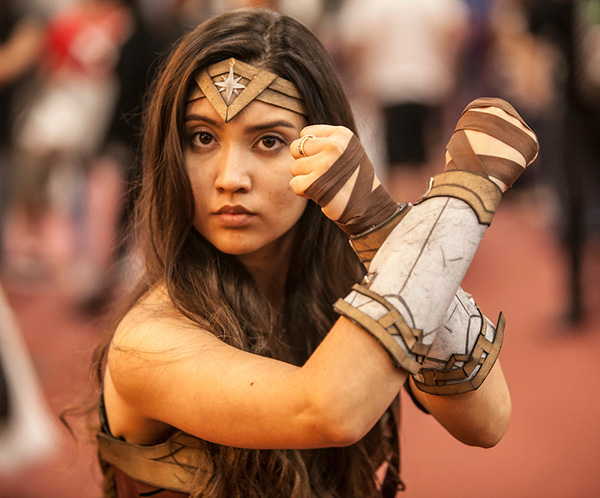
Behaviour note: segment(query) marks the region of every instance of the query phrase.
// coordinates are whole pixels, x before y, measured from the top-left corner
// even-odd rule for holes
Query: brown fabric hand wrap
[[[305,194],[320,206],[325,207],[356,173],[356,180],[344,211],[338,220],[334,220],[339,227],[347,234],[354,235],[361,233],[383,222],[389,218],[396,212],[398,205],[390,196],[381,184],[374,188],[376,180],[373,166],[357,137],[353,136],[344,152],[331,168],[306,189]]]
[[[525,167],[507,158],[485,155],[479,155],[474,152],[465,131],[469,130],[481,132],[491,136],[507,144],[517,150],[525,159],[527,165],[534,161],[539,151],[539,144],[534,138],[507,120],[493,114],[481,112],[469,112],[479,108],[494,107],[501,109],[509,115],[517,119],[527,130],[532,131],[518,113],[510,104],[503,100],[496,98],[479,98],[470,103],[464,110],[461,117],[447,146],[447,150],[452,159],[446,166],[446,170],[466,170],[497,178],[510,187],[523,172]]]

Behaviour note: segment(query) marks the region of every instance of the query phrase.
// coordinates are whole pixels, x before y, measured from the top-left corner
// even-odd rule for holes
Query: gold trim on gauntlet
[[[422,330],[411,328],[397,309],[383,297],[359,284],[354,284],[352,290],[368,299],[367,303],[357,307],[353,305],[352,293],[345,299],[339,299],[334,305],[334,310],[354,322],[374,337],[384,348],[388,353],[397,367],[401,367],[411,373],[415,374],[420,370],[425,357],[429,351],[430,347],[422,342]],[[374,312],[373,304],[376,308],[376,312]],[[367,306],[370,307],[367,314]]]
[[[445,361],[429,357],[425,361],[425,365],[413,378],[418,389],[424,392],[435,395],[449,395],[465,393],[476,390],[485,380],[499,356],[503,340],[505,324],[504,314],[500,313],[495,330],[477,307],[480,316],[482,325],[472,351],[467,354],[454,353]],[[440,362],[440,368],[427,368],[430,364]],[[439,332],[437,337],[445,332]],[[451,333],[456,331],[448,331],[445,333]],[[436,349],[434,344],[432,350]],[[491,335],[491,340],[487,338]]]
[[[479,173],[469,171],[457,170],[449,170],[441,173],[430,179],[430,183],[426,192],[423,196],[416,204],[421,203],[430,198],[437,197],[453,197],[461,200],[467,203],[472,208],[481,224],[490,225],[495,212],[502,198],[502,191],[495,183],[485,176]]]

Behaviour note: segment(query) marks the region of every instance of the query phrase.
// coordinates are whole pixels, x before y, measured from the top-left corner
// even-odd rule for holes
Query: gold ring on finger
[[[304,147],[306,141],[311,138],[317,138],[313,135],[307,134],[309,135],[304,135],[300,140],[297,147],[297,151],[302,157],[306,157],[307,156],[305,152]]]

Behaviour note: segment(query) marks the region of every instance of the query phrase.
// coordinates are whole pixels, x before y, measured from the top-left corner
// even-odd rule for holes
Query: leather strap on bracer
[[[539,151],[539,144],[531,129],[512,106],[504,100],[496,98],[479,98],[470,103],[464,110],[450,139],[446,148],[450,159],[446,165],[446,171],[432,178],[427,192],[419,202],[434,197],[455,197],[467,202],[475,212],[480,223],[489,225],[502,196],[502,191],[489,177],[497,178],[510,187],[523,172],[525,168],[535,160]],[[467,135],[467,130],[483,133],[504,143],[516,150],[524,159],[523,165],[505,157],[475,153]],[[500,109],[520,123],[524,129],[497,115],[479,110],[492,107]]]
[[[339,299],[334,305],[335,311],[354,322],[374,337],[384,348],[388,353],[397,367],[403,368],[409,372],[415,374],[421,369],[421,365],[431,346],[422,343],[422,331],[410,327],[397,309],[383,297],[361,285],[356,284],[352,287],[353,291],[370,299],[369,305],[378,305],[378,318],[374,318],[372,310],[369,315],[353,304],[352,300]]]
[[[349,240],[352,247],[361,262],[368,272],[370,263],[373,258],[385,240],[395,227],[400,223],[411,207],[407,202],[399,205],[395,213],[389,218],[378,225],[372,227],[364,232],[351,236]]]

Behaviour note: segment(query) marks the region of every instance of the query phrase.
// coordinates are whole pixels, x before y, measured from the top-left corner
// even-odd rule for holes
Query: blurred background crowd
[[[89,348],[102,329],[94,321],[135,270],[135,255],[125,236],[139,168],[137,155],[143,98],[161,55],[182,35],[208,17],[228,9],[254,5],[267,6],[299,18],[313,30],[329,50],[354,107],[362,139],[385,185],[398,201],[416,201],[429,176],[443,168],[445,145],[461,110],[473,97],[498,96],[510,101],[539,135],[542,150],[537,162],[507,194],[507,202],[521,206],[519,217],[538,218],[548,237],[539,240],[527,250],[545,250],[536,244],[554,244],[563,274],[554,316],[568,331],[599,317],[587,296],[586,275],[598,261],[597,242],[600,229],[600,0],[120,0],[0,0],[0,281],[8,297],[0,299],[0,359],[7,364],[22,356],[20,378],[30,379],[33,386],[24,401],[12,401],[13,420],[16,406],[30,414],[47,410],[47,386],[34,386],[41,367],[28,358],[38,339],[18,337],[29,322],[39,335],[48,331],[53,313],[46,305],[59,298],[61,331],[68,335],[58,354],[69,356],[72,347]],[[0,375],[0,497],[37,496],[32,494],[2,493],[2,469],[21,468],[16,448],[27,432],[36,449],[24,452],[23,461],[42,459],[53,446],[52,428],[44,429],[43,417],[33,417],[20,433],[11,426],[11,373]],[[87,375],[82,361],[76,371],[85,382]],[[88,338],[82,343],[79,334],[84,328]]]
[[[28,285],[50,282],[71,295],[76,304],[94,313],[119,279],[119,261],[127,251],[114,245],[121,238],[131,203],[125,188],[136,178],[141,103],[156,62],[179,36],[211,15],[227,9],[250,5],[266,5],[298,17],[314,30],[330,50],[355,107],[362,138],[389,188],[399,200],[414,200],[413,179],[421,186],[424,172],[437,171],[443,159],[443,148],[458,113],[470,99],[483,95],[501,96],[512,102],[539,134],[542,145],[540,163],[516,188],[545,198],[570,258],[571,281],[565,310],[575,322],[583,315],[580,282],[582,249],[590,233],[599,229],[600,85],[600,2],[588,0],[333,0],[272,1],[210,0],[0,0],[0,149],[1,261],[3,280]]]

